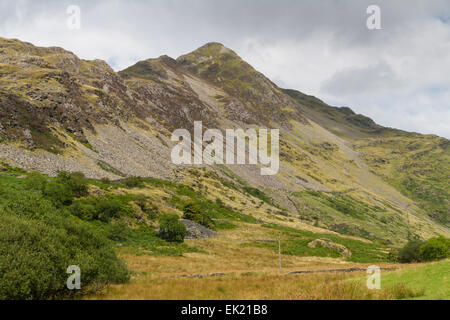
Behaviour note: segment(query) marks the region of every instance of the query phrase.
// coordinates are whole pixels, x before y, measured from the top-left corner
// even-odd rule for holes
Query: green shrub
[[[127,224],[121,221],[117,221],[108,226],[109,227],[108,238],[114,241],[123,241],[127,239],[128,229]]]
[[[424,244],[420,248],[420,258],[424,261],[432,261],[441,260],[450,257],[450,240],[443,237],[439,237],[437,238],[431,238]]]
[[[70,208],[70,210],[73,215],[78,217],[83,220],[87,221],[91,221],[98,218],[98,214],[95,205],[93,204],[89,201],[75,201]]]
[[[64,184],[59,183],[55,181],[50,181],[45,184],[42,191],[43,195],[51,200],[55,206],[59,207],[71,204],[74,198],[72,190],[68,186]]]
[[[70,207],[70,212],[75,216],[87,221],[99,220],[103,222],[108,222],[115,218],[119,218],[122,211],[123,211],[123,207],[122,203],[118,200],[114,198],[104,197],[90,197],[92,198],[82,199],[76,200]]]
[[[60,207],[70,205],[75,197],[76,198],[83,197],[88,195],[88,181],[82,173],[77,172],[71,173],[63,171],[59,173],[56,179],[50,179],[44,175],[36,172],[29,173],[24,181],[24,189],[31,190],[41,191],[45,197],[50,199],[56,206]]]
[[[402,263],[408,263],[417,262],[421,261],[420,253],[420,249],[424,242],[420,240],[410,240],[404,247],[399,250],[398,261]]]
[[[99,203],[97,198],[79,199],[74,201],[72,187],[77,185],[63,177],[53,179],[37,173],[29,173],[26,179],[12,179],[0,176],[0,299],[46,299],[72,297],[99,288],[104,284],[127,281],[129,275],[124,263],[117,258],[110,242],[105,236],[104,230],[92,226],[73,216],[78,216],[84,220],[93,220],[101,214],[105,217],[116,216],[121,209],[121,201],[105,198]],[[66,282],[69,275],[65,272],[70,265],[80,266],[82,291],[69,291],[66,287]],[[120,235],[118,230],[109,234]],[[73,190],[83,190],[75,187]]]
[[[208,228],[212,228],[214,227],[214,223],[210,217],[204,213],[202,211],[199,205],[195,202],[191,201],[186,204],[183,209],[184,214],[183,218],[189,220],[193,221],[204,226]]]
[[[26,190],[37,190],[42,191],[47,182],[48,178],[42,174],[41,174],[37,172],[32,172],[27,175],[27,177],[24,181]]]
[[[165,214],[160,219],[160,229],[158,235],[161,238],[169,242],[179,242],[179,243],[183,242],[187,232],[186,227],[181,221],[180,223],[178,216],[174,214]]]
[[[390,261],[396,263],[394,262],[399,262],[399,250],[395,248],[391,248],[389,252],[387,258]]]
[[[7,299],[50,299],[70,296],[77,292],[66,289],[66,281],[69,276],[66,272],[68,266],[75,265],[80,267],[82,289],[87,290],[102,284],[124,282],[130,277],[123,262],[117,259],[113,250],[106,239],[84,224],[74,222],[50,207],[46,217],[38,217],[39,211],[32,218],[19,215],[14,212],[0,210],[0,273],[1,277],[0,286],[0,300]]]
[[[135,188],[142,187],[144,186],[144,182],[143,178],[139,177],[128,177],[130,178],[126,178],[123,182],[126,187],[131,188]]]
[[[225,207],[225,205],[223,201],[219,198],[216,198],[216,204],[220,207]]]
[[[103,177],[100,179],[100,183],[101,181],[104,185],[105,183],[106,185],[111,184],[111,180],[107,177]]]
[[[114,199],[102,198],[97,198],[96,205],[96,209],[97,217],[100,221],[107,222],[114,218],[118,218],[120,213],[122,209],[122,205],[121,204],[118,200]]]
[[[143,213],[150,215],[150,219],[155,219],[159,212],[159,208],[155,205],[153,205],[149,204],[148,198],[146,196],[142,195],[136,195],[134,199],[135,204],[139,206]]]
[[[242,188],[244,189],[243,190],[249,194],[265,202],[270,205],[274,205],[273,204],[271,200],[265,193],[260,190],[259,189],[247,186],[246,186]]]
[[[58,182],[67,186],[71,190],[75,198],[83,197],[88,195],[88,181],[84,174],[80,172],[75,172],[71,173],[63,171],[58,174],[57,179]]]

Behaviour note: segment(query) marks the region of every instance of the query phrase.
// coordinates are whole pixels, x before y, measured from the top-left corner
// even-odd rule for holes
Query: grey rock
[[[313,241],[308,244],[308,247],[314,248],[317,246],[327,247],[328,248],[339,251],[340,253],[346,257],[351,257],[352,255],[351,251],[349,250],[344,246],[333,242],[328,239],[318,239]]]
[[[209,238],[218,236],[218,233],[215,232],[197,223],[190,220],[182,219],[181,222],[186,226],[187,232],[185,239],[188,240]]]

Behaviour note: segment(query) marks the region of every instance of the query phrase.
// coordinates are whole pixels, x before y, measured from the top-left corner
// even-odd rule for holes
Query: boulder
[[[186,226],[187,232],[187,233],[185,237],[186,240],[201,239],[209,238],[214,237],[219,235],[215,232],[197,223],[190,220],[182,219],[183,220],[179,220]]]
[[[308,247],[314,248],[317,246],[327,247],[328,248],[339,251],[343,256],[347,257],[351,257],[352,255],[351,251],[349,250],[344,246],[333,242],[328,239],[318,239],[313,241],[308,244]]]

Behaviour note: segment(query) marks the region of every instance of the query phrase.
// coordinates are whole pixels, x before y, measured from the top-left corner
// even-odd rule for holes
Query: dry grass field
[[[365,283],[366,272],[335,273],[289,274],[290,272],[355,268],[366,268],[371,264],[350,262],[341,258],[319,257],[301,257],[289,255],[282,255],[283,275],[279,273],[278,252],[265,248],[244,247],[239,239],[248,237],[255,238],[268,236],[257,232],[257,227],[249,225],[247,231],[243,228],[221,232],[221,236],[217,238],[186,241],[190,245],[194,245],[200,252],[186,253],[181,257],[155,256],[135,252],[123,247],[118,249],[119,255],[134,273],[129,283],[109,286],[101,292],[86,298],[91,299],[134,299],[165,300],[192,299],[196,300],[209,299],[243,299],[247,300],[266,299],[272,300],[285,299],[291,300],[302,299],[339,299],[347,300],[396,299],[401,294],[412,297],[421,292],[412,290],[403,284],[397,284],[391,288],[383,290],[367,290]],[[378,263],[381,268],[399,268],[399,266],[387,263]]]
[[[382,290],[367,290],[365,283],[365,272],[341,273],[287,274],[280,275],[277,268],[267,266],[261,270],[254,268],[247,271],[237,268],[225,270],[226,266],[219,270],[230,272],[222,276],[188,277],[180,276],[182,271],[194,270],[195,263],[201,262],[196,257],[173,260],[143,257],[122,256],[128,263],[130,268],[136,272],[130,283],[110,286],[98,294],[87,298],[91,299],[176,300],[180,299],[207,300],[235,299],[252,300],[262,299],[271,300],[367,300],[378,299],[396,299],[400,297],[414,297],[422,292],[414,290],[402,283],[396,284],[392,287]],[[297,269],[293,265],[290,270],[317,270],[356,267],[366,267],[361,264],[336,264],[310,260],[300,262]],[[206,276],[217,269],[206,269],[208,265],[215,265],[205,260],[203,264],[198,264],[199,268]],[[195,275],[188,272],[184,275]]]

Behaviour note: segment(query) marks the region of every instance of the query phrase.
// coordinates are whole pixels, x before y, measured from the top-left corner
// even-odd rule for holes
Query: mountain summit
[[[268,124],[271,120],[286,125],[293,119],[303,122],[307,121],[302,115],[297,105],[272,82],[261,73],[257,71],[249,64],[239,57],[235,52],[219,43],[209,43],[188,54],[181,56],[176,61],[188,71],[205,80],[221,88],[227,93],[232,96],[240,98],[245,104],[247,109],[252,111],[259,121]]]

